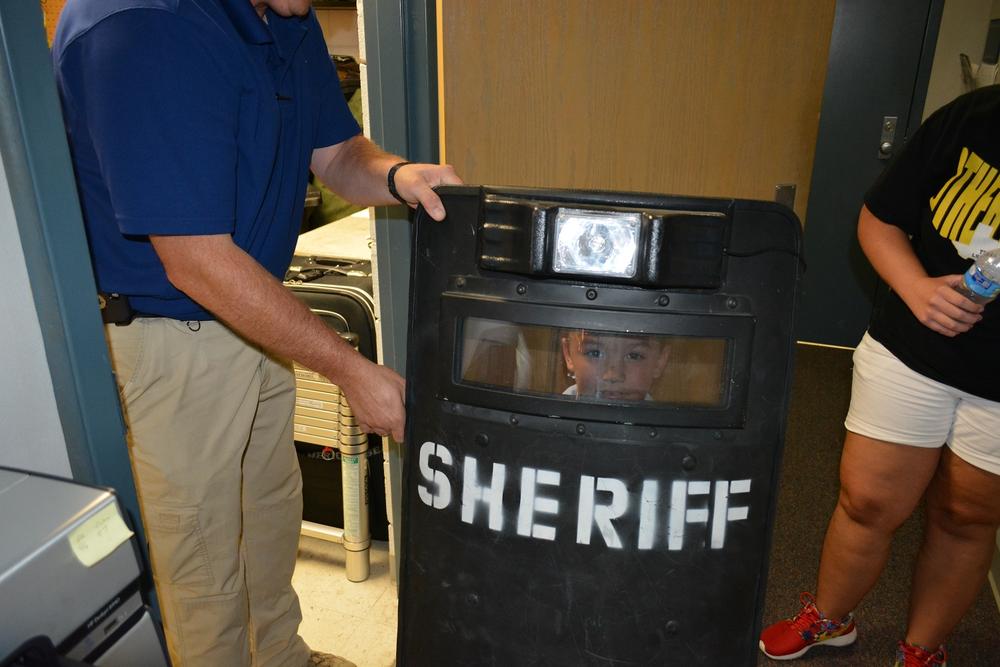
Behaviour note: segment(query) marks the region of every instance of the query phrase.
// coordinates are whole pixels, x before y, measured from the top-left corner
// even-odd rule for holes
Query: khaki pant
[[[305,666],[310,652],[297,632],[301,617],[299,602],[290,582],[295,564],[302,509],[301,478],[293,443],[294,375],[288,365],[277,362],[217,322],[185,322],[162,318],[139,318],[127,327],[108,326],[106,330],[129,432],[128,440],[169,651],[175,667]]]

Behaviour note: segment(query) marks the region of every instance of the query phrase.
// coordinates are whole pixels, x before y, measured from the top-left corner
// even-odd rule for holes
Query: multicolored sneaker
[[[759,645],[762,652],[770,658],[778,660],[788,660],[798,658],[815,646],[822,645],[843,647],[852,644],[857,638],[856,624],[851,613],[838,621],[824,618],[817,608],[812,594],[805,592],[799,597],[803,608],[796,616],[778,622],[765,629],[761,634]]]
[[[909,644],[901,640],[898,644],[895,661],[893,667],[946,667],[947,663],[947,655],[943,645],[939,646],[937,650],[933,652],[921,646]]]

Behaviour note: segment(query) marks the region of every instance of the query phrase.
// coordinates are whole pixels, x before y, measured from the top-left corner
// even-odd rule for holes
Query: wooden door
[[[834,0],[769,0],[756,2],[707,0],[438,0],[440,153],[469,183],[642,191],[682,195],[774,199],[777,184],[796,184],[795,212],[804,220],[834,12]]]

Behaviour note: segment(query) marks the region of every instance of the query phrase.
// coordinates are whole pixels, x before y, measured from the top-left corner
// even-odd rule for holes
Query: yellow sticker
[[[110,554],[119,546],[130,538],[133,534],[124,523],[115,504],[108,504],[70,533],[69,540],[73,553],[82,564],[89,568]]]

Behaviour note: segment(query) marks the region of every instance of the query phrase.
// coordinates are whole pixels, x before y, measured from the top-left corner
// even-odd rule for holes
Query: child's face
[[[668,348],[657,339],[645,336],[633,336],[573,331],[562,336],[562,348],[567,369],[576,376],[577,395],[617,401],[641,401],[645,399],[653,383],[662,373],[669,354]]]

